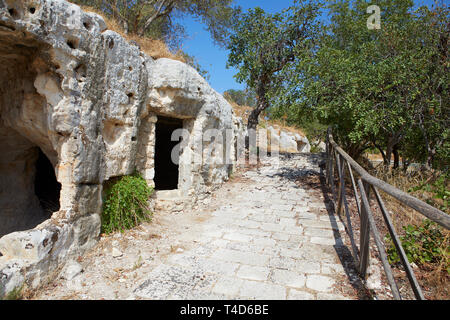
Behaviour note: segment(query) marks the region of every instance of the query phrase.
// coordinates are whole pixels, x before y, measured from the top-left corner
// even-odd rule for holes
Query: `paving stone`
[[[296,270],[300,270],[304,273],[309,274],[317,274],[321,273],[321,267],[320,262],[311,261],[301,260],[297,260],[297,265]]]
[[[241,220],[236,223],[239,225],[239,226],[252,229],[256,229],[261,227],[261,223],[256,221],[248,220]]]
[[[177,289],[187,291],[191,290],[200,280],[203,275],[202,271],[185,268],[181,268],[176,266],[171,266],[162,264],[157,267],[148,275],[148,279],[145,281],[134,290],[133,294],[141,298],[156,299],[166,299]]]
[[[274,212],[281,211],[292,211],[293,207],[293,205],[283,204],[271,204],[271,210],[272,208]],[[267,201],[267,198],[266,199]]]
[[[284,241],[288,241],[290,239],[290,235],[288,233],[280,232],[275,232],[272,234],[272,238],[276,240]]]
[[[201,258],[199,259],[198,260],[198,266],[203,272],[208,273],[213,273],[222,275],[231,276],[235,274],[239,266],[239,264],[231,262],[225,262],[217,263],[217,261],[213,259],[209,258]],[[192,264],[191,267],[193,267]]]
[[[265,266],[268,262],[270,257],[266,255],[259,254],[251,252],[245,252],[233,250],[225,249],[219,249],[210,257],[214,259],[227,261],[232,262],[236,262],[244,264],[259,266]]]
[[[306,214],[310,213],[309,211],[310,209],[306,203],[305,205],[297,206],[294,207],[294,210],[296,214]],[[315,214],[314,215],[315,217]]]
[[[241,287],[239,291],[239,295],[244,298],[259,300],[286,300],[286,288],[283,286],[262,282],[253,281],[245,280]]]
[[[279,251],[280,256],[284,257],[302,259],[300,258],[304,258],[304,254],[302,252],[300,248],[294,249],[284,248],[280,248]]]
[[[306,220],[302,220],[299,224],[300,224],[304,227],[318,228],[323,229],[332,229],[331,223],[328,221],[312,220],[304,219]]]
[[[181,254],[173,255],[168,258],[168,261],[173,264],[176,264],[182,266],[189,266],[195,263],[196,257],[195,257],[191,254],[187,253],[183,253]]]
[[[325,263],[336,263],[338,257],[334,247],[310,243],[303,243],[301,248],[302,258],[308,261],[319,261]]]
[[[197,256],[210,256],[216,249],[216,247],[212,246],[211,245],[211,241],[206,244],[197,246],[197,247],[191,250],[192,255]]]
[[[315,237],[311,237],[311,243],[323,245],[329,245],[331,246],[336,244],[336,240],[332,238]]]
[[[290,289],[289,292],[287,299],[290,300],[315,300],[315,299],[314,295],[308,292],[300,290],[292,289]]]
[[[303,231],[303,228],[299,226],[291,225],[293,226],[285,226],[284,229],[284,233],[286,233],[290,235],[302,235]]]
[[[279,224],[273,223],[263,223],[261,227],[261,229],[266,231],[273,232],[283,232],[284,228],[284,226]]]
[[[298,288],[302,288],[305,286],[306,280],[306,276],[292,271],[279,269],[274,269],[270,275],[270,280],[278,284],[290,287]]]
[[[252,238],[251,236],[240,233],[225,233],[225,236],[224,234],[223,239],[235,241],[244,242],[248,242],[252,240]]]
[[[281,220],[280,221],[279,224],[285,226],[296,226],[297,220],[298,219],[292,218],[288,218],[283,217],[279,219]]]
[[[148,279],[137,288],[133,293],[134,296],[145,299],[151,299],[160,300],[167,299],[178,286],[173,282],[156,279]]]
[[[321,292],[327,292],[332,291],[332,287],[335,282],[336,281],[332,278],[327,276],[319,275],[308,275],[307,278],[306,282],[306,286],[307,288]]]
[[[262,253],[265,247],[259,244],[253,243],[235,242],[231,241],[226,247],[226,249],[235,250],[245,252]]]
[[[252,215],[248,218],[250,219],[257,222],[268,223],[273,223],[276,221],[276,217],[272,215],[265,214],[261,214],[257,215],[253,214],[255,215]]]
[[[326,209],[326,207],[324,203],[322,202],[309,202],[308,205],[309,208],[322,208]]]
[[[270,269],[266,267],[261,267],[245,265],[242,265],[239,269],[236,275],[240,278],[250,280],[256,280],[263,281],[267,280],[270,272]]]
[[[291,235],[289,239],[290,242],[294,242],[297,243],[302,244],[309,241],[309,237],[308,236],[300,235]]]
[[[350,299],[340,295],[325,293],[318,293],[317,296],[317,300],[350,300]]]
[[[277,245],[277,241],[268,237],[255,237],[253,240],[253,242],[259,245],[266,246],[275,246]]]
[[[226,296],[226,295],[209,292],[199,291],[194,289],[187,294],[186,300],[226,300],[230,298]],[[179,300],[181,299],[177,299],[175,300]]]
[[[213,246],[221,248],[225,248],[230,241],[222,239],[216,239],[212,241],[211,244]]]
[[[295,218],[296,214],[294,211],[278,211],[274,213],[276,214],[276,215],[281,218]]]
[[[323,263],[322,266],[322,274],[339,274],[337,273],[344,274],[345,272],[344,267],[340,264]]]
[[[341,223],[327,221],[315,220],[305,220],[301,222],[301,225],[305,227],[319,228],[324,229],[329,229],[342,231],[346,229],[345,228],[343,224]]]
[[[337,216],[333,215],[326,214],[322,214],[318,216],[319,220],[323,221],[327,221],[332,222],[342,223]]]
[[[239,292],[239,290],[242,285],[244,280],[233,277],[220,277],[217,282],[212,289],[212,293],[216,294],[220,294],[228,296],[236,296]]]
[[[304,230],[304,235],[315,237],[319,237],[334,238],[334,234],[333,230],[325,229],[312,228],[306,227]]]
[[[271,236],[271,232],[261,230],[257,229],[244,229],[240,230],[241,233],[247,235],[262,237],[269,237]]]
[[[271,257],[269,263],[269,267],[287,270],[299,270],[297,269],[296,268],[297,264],[297,260],[293,259],[294,258],[282,257]]]
[[[295,218],[298,219],[299,219],[298,224],[301,225],[302,221],[305,220],[317,220],[318,218],[318,217],[315,213],[309,212],[304,212],[300,211],[295,213]]]

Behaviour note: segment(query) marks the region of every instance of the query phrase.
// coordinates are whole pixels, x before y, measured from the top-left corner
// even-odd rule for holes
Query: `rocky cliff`
[[[242,124],[233,114],[230,106],[194,69],[183,63],[167,59],[154,60],[141,52],[137,46],[129,43],[118,34],[107,29],[101,16],[83,11],[77,6],[62,0],[0,0],[0,237],[0,296],[23,285],[36,288],[61,269],[66,261],[78,257],[95,244],[99,236],[103,184],[111,178],[138,172],[144,176],[150,185],[154,185],[156,127],[160,117],[177,119],[183,129],[189,133],[180,152],[179,175],[177,193],[193,200],[209,188],[227,179],[236,158],[235,140],[243,132]],[[232,143],[211,137],[205,145],[204,132],[213,129],[225,138],[230,131]],[[194,161],[197,155],[203,156],[201,161]]]

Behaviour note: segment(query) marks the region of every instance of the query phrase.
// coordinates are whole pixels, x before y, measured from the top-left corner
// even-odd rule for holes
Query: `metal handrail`
[[[450,216],[420,200],[372,176],[353,159],[334,141],[330,128],[327,133],[326,146],[326,180],[331,189],[333,200],[337,207],[336,211],[340,216],[342,209],[346,213],[347,229],[351,240],[352,254],[358,266],[360,276],[365,280],[369,261],[369,250],[370,234],[371,232],[375,241],[385,273],[395,299],[400,300],[401,296],[393,275],[382,239],[376,226],[370,206],[370,192],[373,191],[389,233],[405,270],[416,299],[424,300],[425,298],[410,265],[388,212],[378,190],[382,190],[396,199],[447,229],[450,229]],[[351,180],[360,219],[360,229],[359,250],[355,242],[345,189],[345,179],[347,170]],[[339,182],[337,198],[335,180],[336,170]],[[360,176],[356,184],[352,169],[356,171]]]

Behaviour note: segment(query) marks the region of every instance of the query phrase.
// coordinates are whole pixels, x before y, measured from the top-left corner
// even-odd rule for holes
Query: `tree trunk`
[[[383,163],[386,163],[386,156],[383,149],[375,143],[373,141],[373,145],[379,150],[381,154],[383,159]]]
[[[256,130],[259,123],[259,116],[264,109],[265,111],[265,107],[258,104],[258,106],[254,109],[252,111],[249,116],[248,121],[247,127],[250,131],[250,129]]]
[[[267,109],[269,105],[265,96],[265,90],[262,84],[258,90],[257,106],[253,109],[248,118],[247,128],[248,130],[248,135],[245,142],[246,148],[248,151],[250,146],[250,140],[252,143],[256,143],[256,132],[259,121],[259,117],[262,112]],[[257,147],[256,146],[251,147]]]
[[[264,110],[263,107],[258,104],[258,105],[250,114],[248,120],[247,128],[248,130],[248,136],[246,137],[246,141],[245,146],[246,144],[246,149],[249,150],[250,146],[250,142],[252,142],[252,144],[256,144],[256,132],[259,121],[259,117],[260,113]],[[252,147],[256,147],[256,145],[252,145]]]
[[[407,159],[403,158],[403,171],[406,173],[410,164],[410,161]]]
[[[396,144],[393,149],[394,161],[394,167],[392,168],[397,169],[399,168],[399,163],[400,161],[399,156],[398,147]]]
[[[395,164],[396,158],[397,156],[397,161],[399,161],[398,156],[398,145],[402,139],[401,132],[397,132],[388,137],[386,152],[386,157],[384,163],[386,169],[388,170],[390,167],[392,154],[394,154],[394,167],[395,169]],[[397,162],[397,166],[398,168],[398,164]]]
[[[387,170],[389,169],[391,161],[392,154],[394,147],[390,138],[389,138],[386,150],[384,161],[384,165]]]
[[[432,168],[434,160],[434,154],[435,154],[434,150],[430,150],[429,152],[428,150],[427,163],[426,161],[427,169],[428,170],[430,170]]]
[[[140,36],[144,36],[144,35],[149,29],[152,23],[158,19],[164,16],[169,16],[172,12],[174,8],[174,2],[173,0],[171,1],[163,0],[157,5],[155,13],[151,16],[144,19],[144,23],[142,27],[138,29],[138,35]],[[166,7],[163,9],[164,5]]]

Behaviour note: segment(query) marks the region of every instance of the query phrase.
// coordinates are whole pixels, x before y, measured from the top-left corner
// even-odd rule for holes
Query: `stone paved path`
[[[351,270],[346,272],[343,267],[349,265],[342,254],[347,249],[341,238],[344,228],[327,209],[321,192],[314,190],[306,183],[296,183],[295,179],[309,176],[317,179],[318,168],[317,157],[298,155],[290,159],[285,159],[279,167],[268,165],[248,171],[225,184],[193,212],[156,218],[152,223],[125,234],[103,239],[97,248],[81,263],[85,271],[71,280],[60,279],[37,295],[38,299],[188,299],[273,299],[277,300],[294,299],[357,299],[357,292],[350,280],[352,276]],[[118,248],[123,255],[111,253],[112,248]]]

